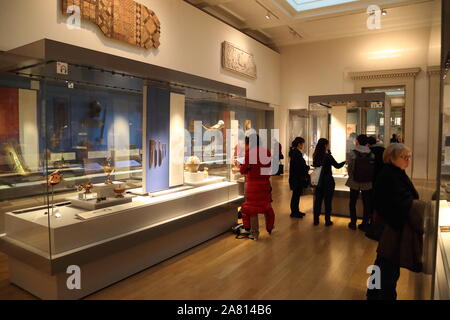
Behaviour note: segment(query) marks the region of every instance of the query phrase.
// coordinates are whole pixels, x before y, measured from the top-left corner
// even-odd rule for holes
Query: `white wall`
[[[371,35],[345,38],[311,43],[281,48],[281,104],[284,108],[291,109],[307,108],[308,97],[314,95],[354,93],[354,86],[352,80],[348,76],[348,72],[359,71],[380,70],[419,67],[423,70],[416,78],[414,133],[414,177],[419,178],[426,178],[427,162],[427,148],[422,147],[427,145],[428,127],[428,82],[426,70],[429,63],[439,64],[437,42],[439,36],[437,32],[439,27],[431,28],[427,27],[418,29],[390,32],[378,32]],[[281,130],[287,126],[280,126]]]
[[[249,98],[270,103],[276,105],[280,104],[280,55],[256,41],[181,0],[138,0],[155,12],[161,21],[161,47],[157,50],[146,50],[114,40],[105,37],[96,25],[82,20],[82,30],[69,30],[65,24],[66,18],[60,14],[60,0],[0,0],[0,50],[8,50],[45,38],[63,42],[68,42],[75,45],[164,67],[247,88],[247,94]],[[222,41],[228,41],[249,52],[254,54],[258,70],[258,79],[253,81],[221,69],[221,45]]]

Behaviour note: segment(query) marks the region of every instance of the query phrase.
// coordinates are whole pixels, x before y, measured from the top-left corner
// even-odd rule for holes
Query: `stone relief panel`
[[[257,79],[257,69],[254,57],[252,54],[248,53],[232,44],[226,41],[222,43],[222,67],[227,70],[246,76],[253,79]]]

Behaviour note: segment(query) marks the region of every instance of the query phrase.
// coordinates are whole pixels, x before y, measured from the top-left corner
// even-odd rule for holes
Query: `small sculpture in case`
[[[103,166],[104,171],[106,175],[105,184],[109,185],[113,184],[111,177],[111,175],[114,171],[115,169],[111,164],[111,158],[108,158],[106,161],[106,165]]]
[[[186,170],[192,173],[197,173],[200,166],[200,159],[196,156],[192,156],[190,157],[189,157],[185,165]]]
[[[126,189],[122,187],[117,187],[119,188],[115,188],[114,191],[116,194],[116,198],[124,198],[123,192],[124,193]]]
[[[62,177],[61,170],[57,170],[47,176],[47,183],[49,187],[52,187],[58,184],[62,181]]]
[[[84,189],[84,193],[80,193],[80,200],[88,200],[87,197],[87,195],[92,193],[92,191],[91,191],[93,188],[94,187],[90,180],[76,187],[78,191],[83,191]]]

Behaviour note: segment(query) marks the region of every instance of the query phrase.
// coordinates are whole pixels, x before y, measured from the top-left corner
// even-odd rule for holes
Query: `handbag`
[[[319,183],[320,178],[322,169],[322,167],[318,167],[314,169],[310,176],[311,178],[311,185],[313,186],[317,186]]]

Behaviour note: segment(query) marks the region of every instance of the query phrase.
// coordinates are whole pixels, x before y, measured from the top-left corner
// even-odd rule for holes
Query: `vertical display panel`
[[[146,121],[146,135],[144,140],[146,145],[145,151],[146,155],[144,171],[145,179],[145,192],[154,192],[164,190],[169,188],[169,157],[170,135],[170,91],[157,88],[148,88],[146,102],[146,118],[143,119]]]
[[[170,152],[169,157],[171,160],[169,170],[170,175],[169,182],[170,188],[184,184],[184,144],[185,134],[184,130],[185,114],[185,96],[181,94],[171,93],[170,96]]]

